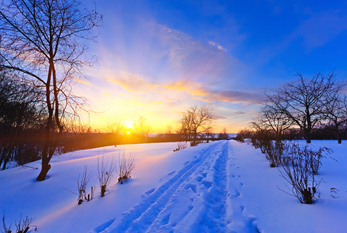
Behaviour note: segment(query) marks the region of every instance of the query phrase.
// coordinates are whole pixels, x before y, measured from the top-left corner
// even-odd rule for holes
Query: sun
[[[130,133],[130,131],[125,132],[129,135]]]

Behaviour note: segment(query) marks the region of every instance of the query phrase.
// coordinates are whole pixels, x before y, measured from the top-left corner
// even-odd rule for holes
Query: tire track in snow
[[[215,150],[197,170],[179,187],[166,206],[146,232],[224,232],[225,223],[226,183],[225,179],[226,169],[226,162],[228,158],[227,150],[228,142],[222,142],[219,150]]]
[[[192,161],[188,163],[173,177],[158,188],[152,193],[144,200],[127,212],[123,214],[123,216],[119,221],[115,221],[108,227],[102,231],[101,231],[100,227],[98,232],[144,232],[155,220],[159,213],[163,210],[170,199],[178,188],[193,174],[216,149],[222,145],[221,143],[217,143],[212,145],[201,153],[201,154],[197,159]]]

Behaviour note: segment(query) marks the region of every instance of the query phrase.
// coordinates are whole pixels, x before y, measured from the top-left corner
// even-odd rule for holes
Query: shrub
[[[173,151],[175,152],[186,148],[187,147],[187,143],[185,142],[177,142],[177,148],[174,150]]]
[[[35,229],[35,231],[37,231],[37,227],[32,225],[33,219],[26,216],[23,220],[21,215],[20,218],[18,222],[16,220],[15,223],[16,229],[16,233],[26,233],[30,230],[29,229],[34,227]],[[6,233],[11,233],[11,226],[7,227],[6,225],[5,218],[5,213],[2,218],[3,231]]]
[[[270,167],[276,167],[282,164],[283,157],[285,153],[288,149],[288,144],[284,143],[281,141],[271,141],[273,140],[269,141],[268,140],[267,144],[263,145],[263,149],[265,153],[265,157],[266,157],[270,164]]]
[[[104,155],[102,155],[101,164],[98,157],[97,163],[98,177],[100,187],[101,191],[101,197],[103,197],[104,196],[107,189],[107,187],[111,180],[115,168],[113,160],[113,158],[110,163],[108,162],[105,163],[104,160]]]
[[[191,147],[197,146],[198,145],[204,142],[200,140],[194,140],[196,141],[191,141],[190,144]]]
[[[283,164],[282,169],[279,170],[282,176],[291,186],[292,192],[295,197],[297,197],[300,202],[306,204],[311,204],[314,202],[318,187],[320,182],[316,181],[315,177],[318,173],[318,170],[321,164],[321,158],[325,157],[325,153],[330,153],[331,150],[325,147],[319,148],[318,152],[308,148],[308,145],[302,146],[294,143],[287,148],[288,157],[284,158],[282,162]]]
[[[127,158],[126,153],[123,153],[123,156],[119,155],[119,174],[118,183],[124,184],[123,183],[123,181],[125,181],[130,178],[131,178],[131,174],[133,170],[135,167],[135,159],[134,155],[130,154]]]
[[[78,204],[81,204],[84,200],[88,200],[89,202],[89,198],[87,196],[87,191],[86,193],[87,185],[91,177],[89,173],[88,175],[88,171],[87,166],[84,166],[84,168],[82,174],[80,174],[76,180],[77,181],[78,195]]]
[[[5,214],[3,214],[2,221],[3,229],[4,233],[11,233],[11,225],[8,227],[7,227],[5,219]]]
[[[245,142],[244,137],[241,137],[243,136],[239,134],[233,139],[239,142],[244,143]]]
[[[28,217],[27,215],[23,221],[21,217],[20,217],[19,221],[15,223],[16,228],[16,232],[19,233],[25,233],[29,231],[30,227],[32,227],[31,224],[33,220],[33,219]],[[36,232],[36,228],[35,226],[35,230]]]

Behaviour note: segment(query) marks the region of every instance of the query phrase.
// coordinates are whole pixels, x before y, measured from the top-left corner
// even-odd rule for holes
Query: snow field
[[[331,157],[324,160],[318,179],[322,179],[319,189],[320,197],[314,205],[302,205],[296,198],[285,193],[279,189],[290,192],[277,168],[271,168],[262,154],[251,146],[233,141],[218,141],[187,148],[175,153],[171,151],[177,147],[176,143],[143,144],[101,148],[74,152],[54,158],[48,180],[36,183],[35,179],[39,171],[28,167],[19,167],[0,172],[0,211],[5,211],[8,225],[19,219],[20,214],[34,218],[33,224],[38,226],[38,232],[90,232],[94,233],[125,232],[277,232],[347,232],[347,155],[347,144],[338,145],[336,141],[314,141],[312,147],[325,146],[335,150]],[[125,152],[135,154],[136,164],[132,179],[122,185],[116,183],[116,174],[105,197],[101,198],[98,185],[96,164],[98,156],[105,155],[105,161],[113,160],[118,164],[118,154]],[[97,193],[92,201],[77,205],[77,196],[72,192],[77,192],[76,179],[86,165],[93,176],[88,186],[96,186]],[[39,161],[27,165],[31,167],[40,167]],[[338,190],[333,197],[330,191],[332,187]]]

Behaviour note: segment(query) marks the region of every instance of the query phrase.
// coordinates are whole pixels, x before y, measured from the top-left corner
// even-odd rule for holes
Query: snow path
[[[235,176],[233,171],[237,169],[233,156],[232,149],[228,141],[222,141],[212,145],[201,151],[199,156],[195,156],[195,160],[186,162],[184,167],[179,171],[175,173],[173,177],[157,188],[147,191],[144,199],[138,204],[127,212],[122,214],[122,218],[111,220],[95,228],[92,232],[199,232],[258,232],[257,228],[254,224],[254,219],[244,216],[244,206],[238,202],[233,200],[240,197],[240,193],[239,189],[243,184],[237,179],[241,176]]]
[[[239,165],[237,165],[237,159],[232,147],[230,145],[229,149],[228,174],[228,178],[227,190],[229,191],[227,201],[228,210],[227,215],[227,219],[230,219],[227,223],[228,231],[226,232],[234,232],[236,233],[243,232],[247,233],[260,232],[256,223],[255,224],[256,218],[248,215],[245,205],[245,201],[242,196],[242,190],[244,186],[244,182],[242,180],[243,177],[239,174]]]

